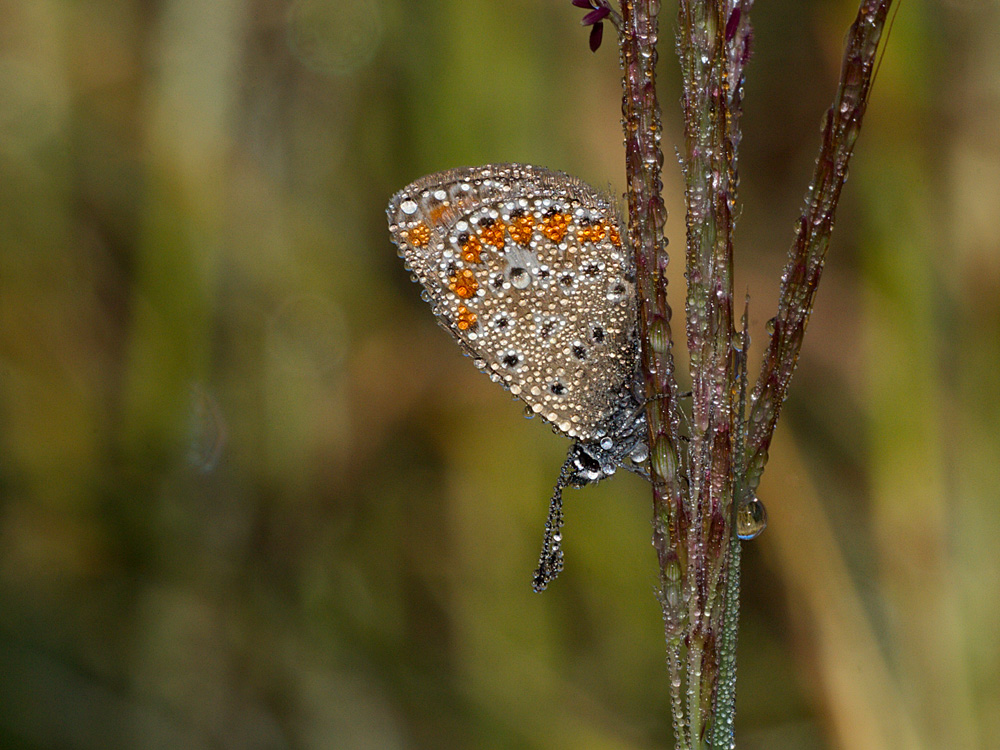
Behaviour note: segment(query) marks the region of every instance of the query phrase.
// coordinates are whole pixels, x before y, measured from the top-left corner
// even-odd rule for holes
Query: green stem
[[[719,673],[715,707],[715,720],[712,727],[711,746],[713,750],[732,750],[735,746],[736,653],[738,632],[741,553],[741,543],[737,534],[737,513],[741,503],[747,500],[745,483],[738,472],[733,475],[733,502],[731,506],[728,567],[726,578],[725,601],[719,657]],[[747,396],[747,358],[750,341],[748,329],[749,303],[748,297],[743,312],[739,347],[734,350],[734,368],[738,378],[737,393],[736,430],[734,434],[733,454],[736,466],[742,466],[745,460],[745,438],[746,424],[744,420]]]

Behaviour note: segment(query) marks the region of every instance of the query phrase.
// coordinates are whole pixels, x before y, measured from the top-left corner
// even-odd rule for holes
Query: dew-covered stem
[[[680,439],[681,412],[672,351],[671,310],[667,300],[667,281],[665,272],[668,261],[664,231],[667,213],[662,198],[662,164],[660,108],[656,90],[655,73],[657,54],[659,1],[655,0],[624,0],[621,5],[620,51],[623,74],[623,125],[625,137],[629,243],[635,251],[640,316],[641,358],[647,404],[653,489],[653,542],[660,568],[661,600],[669,649],[677,652],[667,661],[670,668],[675,731],[682,717],[680,686],[682,663],[680,657],[684,598],[682,587],[687,568],[686,533],[688,526],[686,492],[688,484]]]
[[[840,195],[848,174],[848,166],[862,123],[876,67],[880,40],[892,0],[864,0],[848,34],[837,93],[823,121],[821,146],[783,274],[777,314],[769,325],[770,338],[759,375],[752,394],[747,449],[747,484],[755,491],[767,460],[769,446],[799,353],[825,260]]]
[[[668,261],[663,233],[667,213],[660,195],[662,165],[660,111],[655,88],[658,0],[622,0],[620,18],[614,18],[621,44],[629,238],[636,255],[642,344],[642,369],[647,403],[654,505],[653,542],[658,558],[676,748],[735,748],[734,727],[740,548],[738,513],[747,510],[764,513],[754,495],[778,414],[797,358],[833,224],[833,217],[869,93],[876,52],[890,0],[865,0],[850,34],[838,94],[825,122],[822,148],[784,276],[778,315],[747,415],[747,308],[738,333],[734,325],[733,280],[733,234],[739,176],[737,166],[744,75],[752,38],[749,16],[753,0],[679,0],[677,46],[683,82],[687,343],[691,362],[692,400],[690,419],[683,418],[675,376],[665,269]],[[593,8],[593,20],[610,15],[603,0],[572,0],[576,5]]]
[[[737,154],[739,145],[743,71],[749,57],[751,0],[681,0],[678,7],[677,50],[682,76],[682,102],[685,126],[683,155],[686,219],[687,339],[692,375],[692,412],[688,458],[690,480],[687,515],[692,521],[686,541],[689,569],[685,581],[689,635],[687,660],[688,720],[692,746],[700,747],[723,734],[712,730],[719,722],[732,729],[733,700],[716,703],[721,664],[729,664],[719,650],[726,643],[723,633],[738,573],[730,570],[734,539],[733,479],[737,466],[733,456],[733,439],[743,416],[735,410],[738,370],[733,367],[733,230],[738,184]]]

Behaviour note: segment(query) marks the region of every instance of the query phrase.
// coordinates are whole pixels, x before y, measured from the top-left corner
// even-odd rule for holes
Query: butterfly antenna
[[[567,459],[561,470],[554,489],[545,526],[545,532],[538,567],[534,575],[532,584],[534,591],[539,592],[545,590],[549,583],[556,578],[563,568],[563,553],[561,544],[562,538],[561,530],[564,522],[562,510],[562,491],[569,483],[569,479],[573,466],[573,458],[572,453]]]

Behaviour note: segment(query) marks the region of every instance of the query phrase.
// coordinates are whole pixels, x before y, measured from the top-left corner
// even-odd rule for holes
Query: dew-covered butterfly
[[[482,371],[526,403],[528,409],[574,440],[557,481],[550,506],[542,552],[534,580],[535,589],[541,591],[562,570],[562,489],[598,482],[622,466],[646,474],[638,465],[649,457],[640,385],[634,260],[622,239],[619,217],[610,198],[566,173],[520,164],[499,164],[450,170],[423,177],[394,195],[387,209],[390,234],[438,320]]]

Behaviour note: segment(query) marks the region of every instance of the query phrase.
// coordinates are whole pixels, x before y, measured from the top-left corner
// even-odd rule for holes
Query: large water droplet
[[[648,446],[644,443],[640,442],[633,449],[629,455],[629,458],[635,463],[641,463],[646,461],[649,456]]]
[[[508,277],[512,286],[518,289],[526,289],[531,283],[531,276],[525,268],[515,267],[510,269]]]
[[[756,538],[767,526],[767,515],[765,505],[757,498],[752,495],[749,501],[741,504],[737,511],[737,535],[742,540],[748,540]]]

